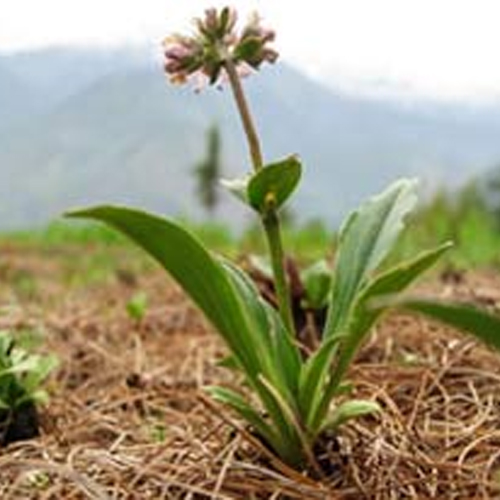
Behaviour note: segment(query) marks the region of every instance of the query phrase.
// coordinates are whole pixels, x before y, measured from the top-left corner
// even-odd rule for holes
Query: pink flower
[[[163,41],[165,59],[164,68],[165,72],[169,75],[172,82],[177,83],[184,83],[191,74],[199,70],[203,64],[203,47],[193,39],[177,35],[173,35]]]
[[[184,83],[192,77],[203,77],[211,84],[219,83],[224,65],[231,60],[240,74],[247,72],[249,67],[257,71],[263,62],[274,63],[278,57],[278,53],[266,45],[275,40],[275,32],[261,27],[259,15],[254,14],[243,28],[240,35],[236,32],[237,12],[228,6],[220,10],[213,8],[207,9],[203,18],[195,19],[196,33],[192,36],[174,35],[164,40],[164,51],[165,59],[164,68],[171,81],[175,83]]]

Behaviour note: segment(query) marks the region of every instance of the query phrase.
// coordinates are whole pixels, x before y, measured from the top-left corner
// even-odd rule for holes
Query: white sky
[[[231,4],[241,10],[243,17],[256,8],[262,15],[266,25],[276,28],[278,36],[276,46],[284,59],[294,63],[308,72],[352,92],[388,94],[394,91],[401,95],[481,101],[500,100],[500,0],[311,0],[295,3],[291,0],[251,0],[245,1],[189,0],[0,0],[0,51],[65,44],[132,44],[140,42],[155,44],[172,31],[182,31],[190,26],[189,21],[202,13],[207,6]]]

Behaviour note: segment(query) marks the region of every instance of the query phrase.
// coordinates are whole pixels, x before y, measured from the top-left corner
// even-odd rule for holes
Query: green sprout
[[[54,355],[31,354],[21,346],[17,345],[12,334],[7,331],[0,331],[0,443],[4,444],[33,435],[38,434],[36,411],[36,405],[40,403],[46,403],[48,399],[46,391],[42,388],[42,384],[59,363]]]
[[[126,310],[130,318],[138,322],[142,321],[145,316],[147,312],[148,306],[148,295],[144,292],[141,291],[134,294],[129,300],[126,304]]]
[[[243,380],[240,391],[218,386],[206,388],[214,399],[232,408],[249,426],[253,435],[283,462],[297,469],[323,474],[313,452],[322,439],[350,419],[380,411],[377,401],[349,399],[345,394],[347,372],[356,354],[374,325],[387,310],[396,306],[425,314],[467,331],[500,348],[500,319],[485,312],[458,304],[445,304],[402,294],[420,275],[434,264],[452,245],[447,242],[387,269],[382,266],[403,231],[407,217],[416,206],[417,181],[409,179],[399,180],[353,212],[342,227],[331,276],[325,279],[325,269],[313,269],[307,277],[311,304],[327,306],[326,321],[315,350],[304,357],[293,321],[280,222],[280,211],[299,184],[303,166],[296,155],[272,162],[264,161],[259,140],[240,77],[266,62],[274,62],[278,54],[267,45],[274,40],[274,32],[261,27],[259,18],[253,17],[240,33],[236,31],[236,12],[229,8],[207,10],[204,19],[198,19],[194,36],[175,35],[165,41],[166,72],[174,82],[181,83],[196,77],[204,78],[211,84],[229,82],[248,142],[252,171],[242,178],[224,182],[227,188],[259,216],[267,240],[277,299],[277,310],[263,300],[255,284],[246,273],[230,262],[209,252],[197,239],[175,222],[131,208],[102,206],[71,212],[69,216],[89,218],[104,222],[125,234],[159,262],[199,307],[224,340],[231,354],[224,365],[240,374]]]

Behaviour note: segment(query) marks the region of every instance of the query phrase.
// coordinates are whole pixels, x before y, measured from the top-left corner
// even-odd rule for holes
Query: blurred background
[[[259,10],[265,26],[276,28],[280,62],[245,81],[268,161],[297,152],[304,163],[304,180],[288,215],[300,225],[315,220],[332,229],[359,201],[401,176],[419,176],[426,206],[464,215],[459,203],[471,205],[495,221],[500,170],[500,66],[496,63],[500,32],[496,27],[500,7],[495,1],[409,1],[292,2],[232,1],[243,19],[253,10]],[[240,175],[249,169],[246,146],[228,89],[207,88],[196,94],[193,87],[180,88],[169,84],[162,70],[162,39],[171,32],[190,30],[190,21],[210,6],[227,2],[147,0],[89,0],[85,2],[19,0],[3,4],[0,30],[0,231],[40,228],[59,218],[62,211],[76,206],[106,202],[127,203],[198,222],[214,221],[239,229],[250,214],[219,189],[213,179]]]

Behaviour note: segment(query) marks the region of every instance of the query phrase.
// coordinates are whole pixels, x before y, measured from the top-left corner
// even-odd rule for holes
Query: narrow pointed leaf
[[[330,417],[326,420],[324,425],[321,430],[331,429],[335,430],[341,425],[354,418],[378,412],[382,409],[380,407],[376,402],[367,400],[350,400],[339,405],[332,413]]]
[[[209,386],[204,388],[215,400],[230,407],[247,422],[254,427],[257,432],[277,451],[281,450],[285,444],[280,441],[278,436],[259,413],[248,404],[241,395],[227,388],[216,386]]]
[[[324,391],[322,401],[318,403],[315,418],[311,425],[318,426],[327,413],[331,400],[338,392],[338,387],[360,346],[374,324],[389,306],[389,302],[382,300],[388,296],[396,296],[408,288],[420,276],[434,264],[447,251],[451,248],[451,242],[446,242],[438,247],[422,253],[413,259],[399,264],[369,281],[356,300],[347,329],[348,333],[340,337],[339,347],[336,353],[336,360],[328,386]]]
[[[254,333],[259,336],[255,343],[255,348],[259,350],[259,358],[267,363],[262,363],[264,376],[273,383],[288,400],[293,397],[297,387],[301,361],[300,352],[291,335],[285,328],[278,312],[263,300],[254,282],[239,268],[228,261],[224,261],[224,266],[235,281],[236,286],[240,289],[246,305],[250,309],[251,317],[257,321],[253,328]]]
[[[216,363],[218,367],[222,367],[227,369],[230,370],[237,371],[241,371],[241,367],[238,363],[237,359],[233,355],[229,354],[230,355],[227,355],[221,359]]]
[[[270,209],[276,209],[280,208],[293,192],[298,184],[301,176],[301,165],[297,157],[291,156],[282,161],[268,165],[263,168],[253,175],[248,184],[248,199],[251,206],[261,213],[265,213]]]
[[[399,307],[420,313],[439,321],[447,325],[470,334],[489,345],[500,350],[500,317],[470,305],[457,303],[447,303],[426,299],[410,298],[406,298],[395,302]]]
[[[300,351],[298,345],[292,335],[287,331],[280,315],[273,307],[268,304],[264,304],[268,317],[269,326],[272,340],[273,358],[275,364],[280,370],[287,389],[284,393],[289,400],[294,399],[298,391],[299,379],[302,361]]]
[[[414,207],[417,201],[416,192],[417,181],[404,179],[396,182],[381,194],[370,199],[351,215],[341,231],[337,257],[333,277],[332,293],[330,299],[332,305],[329,309],[324,335],[328,337],[344,330],[350,316],[357,294],[390,251],[404,227],[404,220],[407,215]]]
[[[300,379],[299,390],[299,405],[303,413],[306,417],[307,428],[311,427],[311,423],[316,420],[318,406],[325,389],[325,381],[330,371],[330,368],[335,351],[338,347],[339,337],[333,337],[323,341],[320,347],[306,362],[303,366]]]
[[[254,284],[243,271],[225,259],[220,259],[221,264],[227,276],[239,294],[245,306],[245,311],[248,317],[249,332],[253,349],[257,351],[257,354],[261,362],[260,364],[264,372],[268,375],[275,369],[271,357],[271,340],[267,316],[259,294]]]
[[[362,291],[357,299],[349,326],[349,334],[341,341],[336,368],[332,379],[341,380],[352,359],[371,328],[387,308],[387,304],[376,304],[378,299],[399,294],[407,289],[419,277],[439,260],[442,255],[453,246],[449,241],[438,247],[422,253],[413,259],[399,264],[371,280]]]

